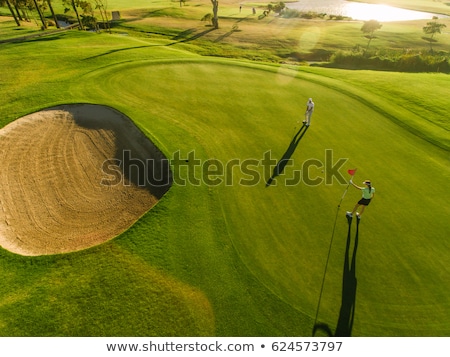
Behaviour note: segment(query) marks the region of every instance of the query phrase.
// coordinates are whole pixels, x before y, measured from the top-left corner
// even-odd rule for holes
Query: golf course
[[[120,10],[121,18],[109,31],[41,30],[34,21],[17,26],[6,6],[0,8],[0,278],[0,336],[446,336],[450,336],[450,207],[446,186],[450,179],[450,73],[401,71],[331,67],[320,56],[367,45],[361,21],[283,18],[273,13],[258,19],[267,2],[242,3],[226,0],[219,6],[219,29],[200,19],[211,10],[211,1],[108,0],[108,12]],[[429,51],[430,44],[422,39],[426,20],[385,23],[370,44],[372,49]],[[348,184],[350,179],[359,187],[369,178],[377,192],[359,220],[345,218],[361,197],[361,192]],[[413,7],[409,1],[391,0],[390,5],[450,15],[448,2],[421,0]],[[450,18],[439,20],[446,25],[433,43],[433,55],[448,55],[450,43]],[[139,169],[162,175],[162,185],[141,182]],[[309,128],[302,124],[308,98],[313,98],[315,107]],[[151,169],[149,162],[169,162],[169,170]],[[53,0],[55,12],[63,14],[63,5]],[[118,164],[105,171],[105,162]],[[353,178],[347,172],[357,168]]]

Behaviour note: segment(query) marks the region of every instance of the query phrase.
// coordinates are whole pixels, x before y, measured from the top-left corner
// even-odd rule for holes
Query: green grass
[[[400,73],[380,72],[375,76],[373,71],[337,71],[332,72],[333,79],[337,79],[341,82],[346,82],[354,86],[358,86],[364,89],[358,89],[358,95],[363,96],[365,91],[377,95],[380,99],[375,103],[372,98],[368,99],[374,109],[389,112],[391,120],[405,126],[416,134],[447,150],[450,149],[450,138],[448,134],[450,126],[447,114],[449,103],[445,93],[446,92],[447,76],[431,74],[417,73],[406,76]],[[399,107],[394,111],[387,108],[395,97],[395,105]],[[328,71],[324,71],[320,74],[328,76]],[[408,95],[405,95],[405,88],[408,88]],[[314,73],[318,73],[315,68]]]
[[[1,40],[12,38],[20,37],[32,34],[35,34],[37,30],[37,26],[33,23],[23,23],[19,28],[12,17],[6,17],[2,18],[0,22],[1,30]]]
[[[0,122],[1,127],[25,114],[57,104],[86,102],[110,105],[127,114],[170,158],[178,149],[184,158],[192,149],[201,161],[214,158],[225,163],[235,159],[261,159],[267,150],[278,161],[288,148],[297,119],[301,119],[307,97],[312,96],[317,106],[312,125],[292,156],[293,162],[276,180],[277,184],[266,188],[265,182],[272,171],[257,165],[260,182],[251,188],[236,184],[246,176],[234,167],[233,185],[174,185],[164,198],[132,227],[112,241],[81,252],[55,256],[26,258],[0,250],[0,272],[4,282],[0,287],[0,336],[58,336],[62,335],[167,336],[278,336],[311,334],[339,201],[346,186],[334,181],[329,185],[284,185],[306,159],[325,160],[325,149],[333,150],[334,162],[341,158],[349,159],[340,172],[358,166],[357,181],[371,178],[378,192],[360,224],[356,271],[358,282],[353,336],[446,336],[450,333],[449,267],[448,218],[450,211],[444,190],[450,177],[448,150],[448,100],[444,92],[450,83],[447,75],[386,73],[272,65],[199,56],[188,50],[198,44],[174,44],[162,39],[72,32],[24,42],[3,44],[0,50],[1,77]],[[344,214],[357,200],[360,193],[350,187],[337,217],[318,317],[334,331],[339,317],[347,226]],[[187,175],[187,167],[173,167],[175,174]],[[321,168],[311,167],[311,175],[322,177]],[[199,178],[202,170],[199,166],[193,171]]]
[[[366,48],[367,40],[361,31],[362,21],[307,21],[300,19],[287,19],[271,16],[261,19],[251,13],[252,5],[247,3],[239,13],[239,3],[231,1],[221,2],[219,13],[220,29],[213,31],[199,20],[206,14],[211,12],[211,2],[206,0],[197,2],[188,1],[181,8],[177,1],[155,1],[149,2],[139,1],[127,6],[124,1],[108,1],[108,10],[121,10],[122,19],[114,25],[113,32],[127,32],[134,36],[164,38],[169,41],[184,40],[196,45],[191,47],[191,51],[196,51],[198,54],[273,62],[328,61],[332,53],[341,50],[351,50],[357,47]],[[379,49],[398,51],[429,51],[429,43],[421,38],[425,36],[422,29],[426,24],[427,20],[383,23],[383,27],[375,33],[376,37],[371,43],[371,49],[375,50]],[[434,51],[448,53],[450,39],[445,31],[435,36],[437,42],[433,44]],[[422,1],[418,9],[426,3],[431,6],[449,8],[441,3]],[[16,37],[20,31],[9,29],[9,37]],[[62,14],[64,9],[56,4],[55,9],[57,13]],[[441,19],[440,21],[450,27],[450,19]],[[236,24],[239,31],[231,31]],[[74,17],[73,11],[68,11],[68,15]],[[35,26],[36,32],[40,33],[39,27]],[[7,14],[7,8],[0,13]],[[45,15],[50,19],[50,11]]]

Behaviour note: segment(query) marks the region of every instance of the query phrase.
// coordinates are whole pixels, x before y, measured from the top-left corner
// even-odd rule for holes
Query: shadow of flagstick
[[[352,256],[350,259],[351,231],[352,218],[347,218],[348,222],[348,229],[346,247],[342,281],[342,294],[340,311],[336,328],[334,335],[329,325],[322,323],[315,323],[313,330],[312,336],[315,336],[317,331],[321,331],[330,337],[350,337],[352,333],[355,311],[357,285],[356,272],[356,257],[359,239],[359,220],[357,220],[357,226]]]
[[[273,172],[271,176],[266,183],[266,187],[270,186],[274,179],[282,173],[285,167],[289,162],[292,155],[295,151],[299,143],[305,134],[308,128],[309,127],[304,124],[295,135],[292,140],[288,148],[282,157],[274,168]]]
[[[356,270],[356,255],[358,246],[359,230],[359,219],[357,219],[357,226],[353,251],[351,258],[350,255],[351,231],[351,222],[350,220],[348,231],[346,248],[342,282],[342,298],[340,312],[335,333],[335,337],[350,337],[352,332],[355,310],[357,285]]]

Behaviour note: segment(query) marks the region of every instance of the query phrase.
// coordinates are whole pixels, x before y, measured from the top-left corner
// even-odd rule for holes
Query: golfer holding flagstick
[[[360,219],[362,214],[363,214],[365,207],[369,205],[375,193],[375,188],[371,186],[371,182],[370,180],[366,180],[362,183],[366,186],[364,187],[360,187],[355,184],[354,184],[352,180],[348,182],[353,185],[356,188],[362,191],[362,197],[355,206],[352,212],[348,211],[346,213],[347,216],[351,218],[356,211],[357,218]],[[361,209],[358,214],[357,210],[360,206],[362,208]]]

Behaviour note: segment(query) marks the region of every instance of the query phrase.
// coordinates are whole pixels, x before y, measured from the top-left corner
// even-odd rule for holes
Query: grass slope
[[[245,3],[239,12],[240,4],[234,0],[221,1],[219,11],[220,28],[213,31],[209,23],[202,21],[203,16],[211,12],[211,4],[209,0],[187,1],[181,7],[177,1],[138,1],[129,4],[122,0],[108,1],[108,11],[121,10],[121,20],[114,23],[112,32],[125,33],[147,38],[159,36],[167,41],[178,42],[189,42],[190,51],[205,55],[239,58],[270,62],[329,61],[331,55],[338,50],[350,51],[356,48],[367,48],[367,39],[361,31],[362,21],[307,21],[297,18],[287,19],[272,15],[263,18],[259,18],[268,3]],[[395,52],[419,52],[428,53],[430,44],[424,40],[423,28],[429,20],[385,22],[370,45],[371,50],[379,50],[388,58]],[[2,37],[16,37],[29,33],[34,28],[35,33],[42,34],[36,22],[28,23],[24,22],[22,28],[17,28],[11,16],[7,27],[2,27]],[[429,0],[424,0],[407,5],[421,11],[425,4],[433,7],[427,11],[435,11],[450,14],[450,8],[443,3]],[[450,38],[444,28],[442,32],[434,37],[433,50],[438,53],[447,54]],[[55,2],[55,10],[59,15],[64,13],[64,8]],[[450,19],[440,19],[439,22],[450,28]],[[75,12],[69,10],[66,14],[75,21]],[[0,13],[8,15],[9,11],[4,7]],[[393,5],[401,5],[402,0],[393,1]],[[252,13],[252,7],[257,7],[257,14]],[[50,19],[50,11],[47,10],[46,16]]]
[[[29,259],[0,251],[0,273],[6,278],[0,289],[0,336],[82,335],[311,335],[331,238],[333,242],[318,317],[334,331],[345,317],[342,307],[355,301],[342,294],[343,270],[348,226],[343,214],[360,197],[358,192],[349,189],[339,213],[336,207],[346,186],[334,180],[327,185],[284,185],[308,158],[317,160],[310,170],[311,177],[324,177],[340,157],[349,159],[340,172],[358,166],[357,180],[372,178],[378,194],[360,225],[356,265],[357,293],[353,336],[377,336],[449,335],[450,325],[446,318],[450,309],[448,289],[449,229],[446,223],[450,210],[443,191],[450,175],[448,151],[430,142],[441,138],[431,130],[423,140],[412,127],[419,126],[425,112],[433,125],[445,130],[441,113],[435,109],[435,98],[423,96],[423,106],[403,104],[412,96],[407,83],[414,75],[398,73],[396,83],[371,80],[371,72],[354,72],[344,80],[346,72],[327,69],[302,69],[199,57],[186,51],[186,47],[166,46],[160,41],[73,32],[38,40],[4,45],[0,50],[0,64],[9,70],[1,77],[0,119],[2,126],[26,113],[57,104],[72,102],[87,102],[110,105],[127,114],[170,157],[179,150],[183,159],[193,150],[202,163],[213,158],[225,163],[248,159],[261,160],[268,150],[276,161],[286,152],[308,96],[314,97],[317,107],[311,126],[292,155],[293,161],[269,188],[265,184],[272,171],[257,163],[253,166],[260,180],[253,187],[237,184],[250,176],[233,167],[229,185],[174,185],[161,202],[128,231],[111,242],[79,253]],[[436,91],[450,80],[445,75],[423,75],[427,91]],[[204,167],[174,166],[174,173],[184,178],[190,173],[200,178]],[[322,169],[327,149],[332,150],[334,160]],[[386,104],[384,89],[396,94]],[[411,113],[413,123],[398,124]],[[356,230],[353,222],[352,241]]]

